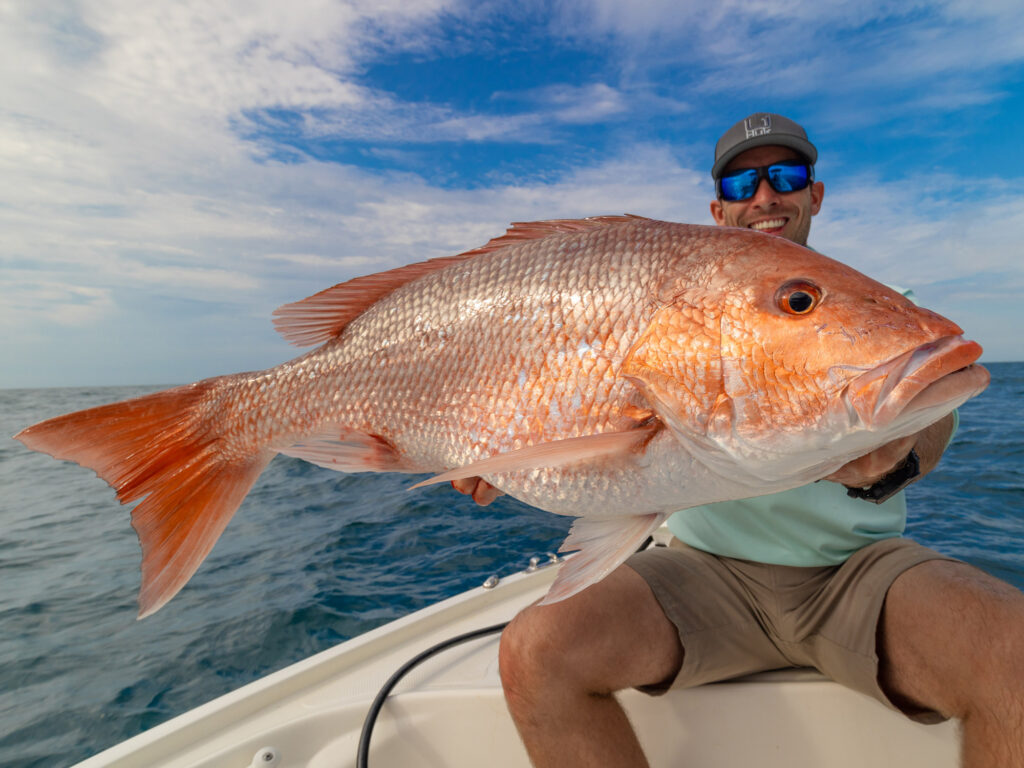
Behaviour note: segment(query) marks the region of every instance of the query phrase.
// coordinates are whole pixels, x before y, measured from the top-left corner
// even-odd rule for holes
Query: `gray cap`
[[[739,154],[754,147],[770,145],[788,147],[803,155],[812,166],[817,160],[817,150],[807,137],[805,130],[797,123],[783,116],[770,113],[754,113],[730,128],[717,142],[715,152],[715,162],[712,169],[713,178],[718,179],[725,167]]]

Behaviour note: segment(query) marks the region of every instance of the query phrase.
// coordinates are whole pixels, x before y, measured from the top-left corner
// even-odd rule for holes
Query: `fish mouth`
[[[982,352],[981,346],[960,336],[948,336],[919,346],[859,376],[848,384],[845,398],[849,407],[854,411],[866,428],[873,430],[884,428],[897,420],[906,421],[914,414],[928,410],[951,410],[985,389],[991,376],[984,367],[974,364]],[[937,413],[936,419],[945,414]]]

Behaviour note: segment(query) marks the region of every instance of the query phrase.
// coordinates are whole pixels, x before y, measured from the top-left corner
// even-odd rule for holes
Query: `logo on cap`
[[[746,138],[749,139],[759,136],[766,135],[771,133],[771,116],[767,114],[762,114],[745,119]]]

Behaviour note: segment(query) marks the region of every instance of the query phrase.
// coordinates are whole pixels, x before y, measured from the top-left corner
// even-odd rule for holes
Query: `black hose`
[[[490,634],[503,631],[509,621],[472,631],[450,638],[431,647],[419,654],[404,665],[387,680],[378,693],[370,707],[363,724],[358,747],[356,768],[367,768],[371,735],[379,713],[390,692],[407,673],[423,661],[440,652],[461,643]],[[639,552],[647,548],[654,542],[653,536],[648,536],[636,551]]]
[[[358,747],[356,768],[368,768],[368,756],[371,736],[378,715],[386,699],[391,691],[406,674],[421,662],[442,651],[455,645],[490,634],[501,632],[509,623],[505,622],[462,634],[441,642],[422,652],[405,664],[389,678],[380,690],[371,705],[363,724]]]

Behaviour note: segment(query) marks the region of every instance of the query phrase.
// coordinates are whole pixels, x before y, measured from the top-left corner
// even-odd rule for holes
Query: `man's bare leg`
[[[681,665],[683,653],[675,626],[668,621],[645,581],[628,566],[620,566],[616,571],[572,598],[550,605],[529,607],[518,615],[503,634],[500,650],[500,668],[507,704],[532,761],[536,768],[582,766],[644,766],[648,765],[628,719],[613,694],[622,689],[664,681],[674,677]]]
[[[910,569],[894,582],[886,599],[881,632],[881,683],[895,700],[915,704],[962,720],[963,768],[1024,768],[1024,594],[1013,587],[972,567],[947,561],[931,561]]]

